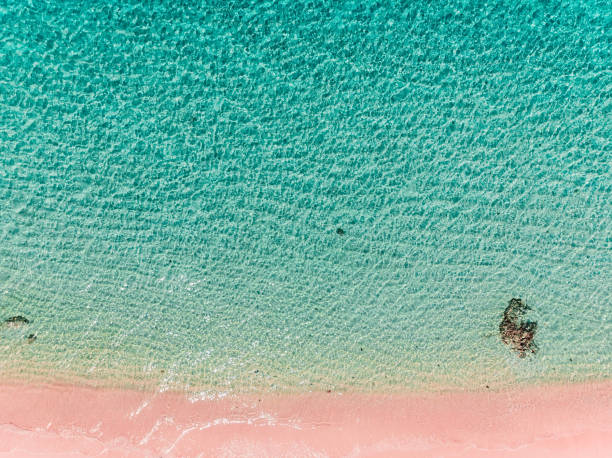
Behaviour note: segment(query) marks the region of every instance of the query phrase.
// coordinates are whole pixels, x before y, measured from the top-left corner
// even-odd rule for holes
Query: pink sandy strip
[[[612,457],[612,381],[593,383],[534,387],[512,391],[458,392],[439,394],[359,394],[313,393],[297,395],[275,395],[193,399],[177,393],[149,393],[64,386],[0,385],[0,456],[23,457],[133,456],[137,457],[232,456],[344,456],[389,457],[395,456],[440,457]]]

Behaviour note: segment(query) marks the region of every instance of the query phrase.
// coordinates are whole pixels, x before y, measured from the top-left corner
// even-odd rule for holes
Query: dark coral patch
[[[19,315],[15,316],[13,316],[6,319],[4,322],[7,325],[13,327],[21,326],[22,325],[29,324],[30,322],[28,319],[23,316]]]
[[[520,298],[512,298],[504,311],[503,318],[499,326],[499,329],[502,342],[510,347],[517,352],[519,357],[524,358],[528,352],[535,353],[538,348],[534,341],[535,334],[537,330],[537,322],[523,320],[526,311],[530,309]]]

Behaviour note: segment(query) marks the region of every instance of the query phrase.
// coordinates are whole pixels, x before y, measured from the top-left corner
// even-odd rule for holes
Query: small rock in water
[[[523,321],[523,317],[526,311],[530,309],[520,298],[512,298],[504,311],[503,318],[499,326],[500,335],[503,343],[509,346],[518,353],[518,356],[522,358],[526,356],[527,352],[535,353],[539,347],[533,342],[537,328],[537,322],[529,321]]]
[[[30,323],[30,321],[26,318],[20,315],[16,315],[18,316],[14,316],[7,318],[3,323],[10,327],[18,327]]]
[[[38,337],[34,334],[29,334],[26,339],[29,344],[33,343],[37,338]]]
[[[339,235],[344,235],[345,233],[345,231],[341,228],[337,228],[336,233]]]

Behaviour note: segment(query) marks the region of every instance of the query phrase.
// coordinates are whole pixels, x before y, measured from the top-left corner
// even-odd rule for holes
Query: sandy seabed
[[[58,457],[99,456],[105,457],[272,456],[352,456],[375,457],[405,456],[426,457],[612,457],[612,381],[533,387],[502,391],[388,394],[312,393],[294,395],[264,395],[213,397],[204,394],[196,398],[177,393],[151,393],[56,385],[38,386],[8,384],[0,385],[0,457]]]

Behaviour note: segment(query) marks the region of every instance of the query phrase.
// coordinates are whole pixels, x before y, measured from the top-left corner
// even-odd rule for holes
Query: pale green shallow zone
[[[609,2],[410,2],[408,7],[391,2],[190,2],[82,1],[25,2],[3,1],[0,14],[0,319],[22,314],[32,321],[27,327],[0,329],[0,378],[25,381],[69,381],[110,386],[223,391],[387,390],[501,387],[520,384],[604,379],[612,376],[612,8]],[[521,297],[533,308],[528,317],[538,322],[536,354],[522,359],[501,343],[497,326],[511,297]]]

